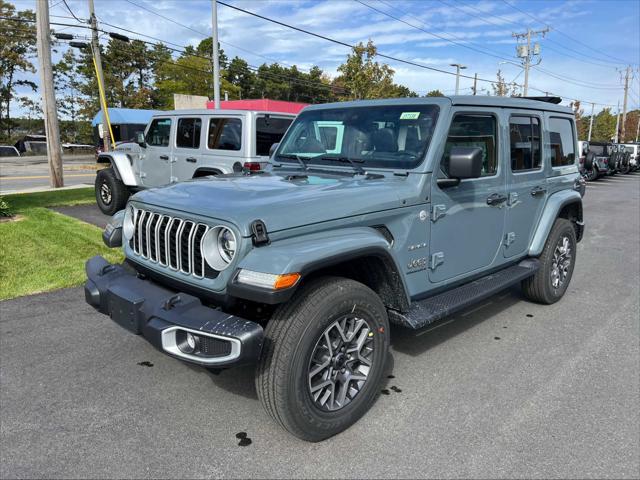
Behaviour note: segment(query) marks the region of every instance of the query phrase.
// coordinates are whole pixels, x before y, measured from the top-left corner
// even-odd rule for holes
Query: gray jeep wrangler
[[[578,173],[576,127],[571,110],[549,102],[527,99],[463,96],[444,98],[417,98],[316,105],[302,111],[273,152],[267,171],[237,173],[208,177],[139,192],[131,197],[124,211],[117,213],[103,235],[106,245],[123,248],[127,261],[115,266],[98,256],[87,261],[86,301],[121,326],[140,335],[167,354],[187,362],[213,368],[256,363],[255,388],[268,414],[285,429],[304,440],[319,441],[338,433],[360,419],[379,395],[387,362],[392,323],[411,329],[420,329],[512,285],[521,284],[525,298],[547,305],[559,301],[567,290],[576,263],[576,246],[583,234],[582,194],[584,185]]]

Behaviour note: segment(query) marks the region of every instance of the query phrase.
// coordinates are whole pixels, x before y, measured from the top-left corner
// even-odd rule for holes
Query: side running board
[[[389,310],[389,319],[393,322],[414,329],[418,329],[466,308],[495,294],[535,274],[540,267],[538,259],[527,259],[518,264],[504,269],[455,288],[419,301],[413,302],[409,311],[405,313]]]

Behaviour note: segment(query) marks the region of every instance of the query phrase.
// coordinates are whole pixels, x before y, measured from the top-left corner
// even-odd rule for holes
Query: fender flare
[[[110,163],[118,179],[122,181],[127,186],[135,187],[140,185],[133,170],[131,157],[127,154],[122,152],[114,151],[113,152],[103,153],[98,156],[98,163]]]
[[[224,173],[223,171],[218,168],[210,167],[198,167],[194,172],[192,178],[196,178],[201,176],[212,175],[210,174],[217,175],[223,175]],[[200,175],[204,173],[206,173],[206,175]]]
[[[402,294],[408,305],[407,287],[403,276],[388,241],[377,231],[368,227],[352,227],[334,231],[320,232],[274,242],[268,245],[253,248],[239,263],[232,280],[228,286],[228,293],[233,296],[270,304],[282,303],[290,299],[301,282],[288,289],[277,292],[240,284],[236,281],[238,270],[243,269],[274,274],[301,273],[303,282],[309,275],[320,270],[364,257],[376,257],[381,259],[387,267],[395,269],[396,277],[402,284]]]
[[[581,229],[583,224],[582,211],[582,198],[579,192],[572,190],[564,190],[551,195],[548,199],[544,208],[543,214],[539,222],[529,248],[528,255],[535,257],[541,254],[549,234],[562,209],[571,204],[579,204],[579,215],[576,221]]]

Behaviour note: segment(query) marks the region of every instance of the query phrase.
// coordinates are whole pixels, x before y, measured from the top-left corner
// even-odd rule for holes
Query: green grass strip
[[[0,300],[79,285],[85,280],[84,264],[87,259],[95,255],[101,255],[111,262],[119,262],[124,259],[121,250],[107,248],[102,241],[100,228],[50,210],[45,207],[95,203],[93,189],[89,188],[7,196],[6,200],[18,218],[14,221],[0,223]]]

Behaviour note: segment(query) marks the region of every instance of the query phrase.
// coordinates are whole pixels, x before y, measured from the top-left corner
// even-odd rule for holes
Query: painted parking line
[[[39,175],[37,176],[27,176],[5,177],[0,177],[1,181],[12,180],[20,180],[43,179],[48,179],[51,177],[48,175]],[[96,175],[94,172],[89,174],[63,174],[64,178],[87,177],[92,177]]]

